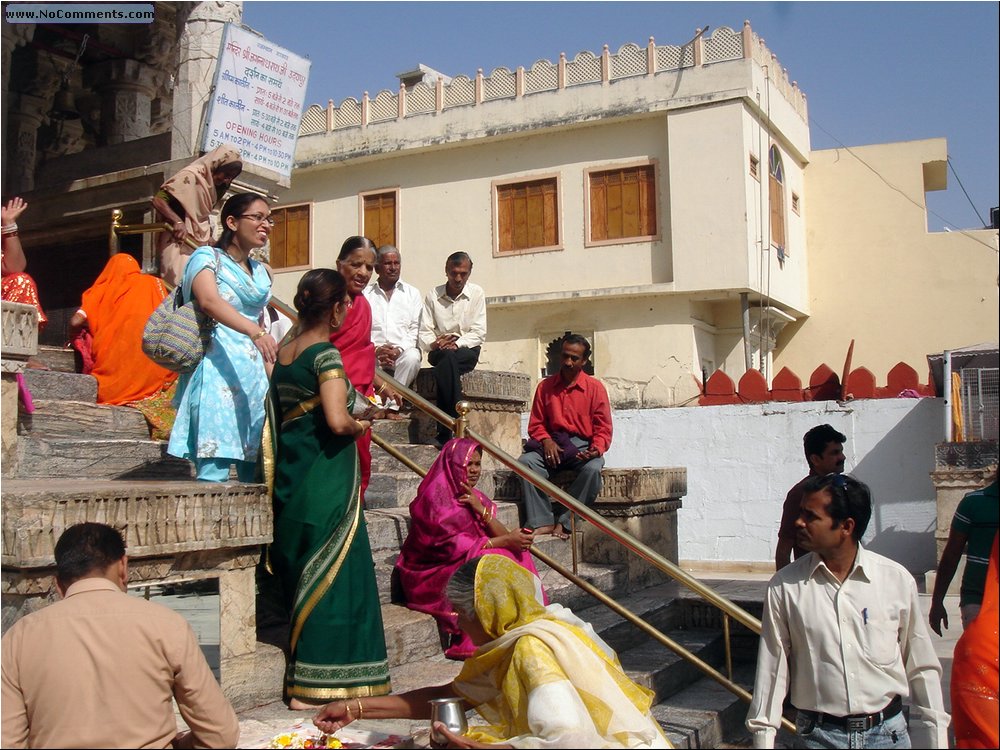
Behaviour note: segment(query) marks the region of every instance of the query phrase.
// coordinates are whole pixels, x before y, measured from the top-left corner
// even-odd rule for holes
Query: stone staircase
[[[73,368],[58,351],[42,352],[39,358],[54,369],[25,371],[37,407],[34,415],[19,415],[16,467],[4,476],[4,626],[50,599],[51,548],[63,528],[80,520],[101,520],[126,529],[134,582],[219,578],[220,681],[239,712],[280,700],[287,628],[255,600],[258,555],[271,533],[270,504],[262,485],[195,483],[190,463],[167,456],[164,442],[151,440],[143,417],[132,408],[96,405],[96,382],[90,377],[62,371]],[[746,707],[737,698],[539,561],[537,565],[550,600],[572,607],[617,650],[624,667],[636,681],[656,691],[655,713],[677,747],[717,747],[740,737]],[[452,680],[461,664],[444,659],[434,618],[393,603],[391,571],[409,524],[407,505],[414,496],[420,478],[373,445],[373,468],[366,512],[395,691]],[[584,560],[578,567],[579,575],[721,670],[724,659],[720,619],[713,609],[662,576],[602,553],[592,537],[597,531],[583,523],[576,536]],[[417,420],[377,421],[375,431],[425,468],[436,458],[436,449],[420,442],[429,430]],[[500,518],[510,529],[519,524],[519,489],[510,472],[487,459],[479,488],[497,498]],[[755,636],[734,624],[734,680],[749,689],[756,652]],[[759,617],[764,585],[736,584],[721,592]],[[566,568],[573,563],[570,543],[547,536],[536,546]],[[615,498],[606,498],[609,484],[623,495],[630,491],[625,470],[622,480],[612,476],[598,504],[614,509]],[[671,556],[676,561],[676,538]]]

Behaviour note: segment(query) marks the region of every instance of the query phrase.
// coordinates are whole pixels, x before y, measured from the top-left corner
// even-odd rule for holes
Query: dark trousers
[[[459,348],[455,350],[437,350],[429,352],[428,361],[432,367],[437,390],[437,404],[445,413],[457,418],[456,403],[462,399],[460,378],[462,374],[472,371],[478,363],[481,347],[477,346],[472,348]],[[440,439],[450,434],[442,425],[437,432]]]

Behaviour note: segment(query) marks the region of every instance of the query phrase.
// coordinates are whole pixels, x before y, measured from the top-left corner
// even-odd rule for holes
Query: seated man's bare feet
[[[553,529],[552,535],[560,539],[569,539],[570,533],[566,530],[560,524],[556,524]]]
[[[533,533],[537,536],[547,535],[554,534],[557,527],[557,524],[550,524],[535,528]]]

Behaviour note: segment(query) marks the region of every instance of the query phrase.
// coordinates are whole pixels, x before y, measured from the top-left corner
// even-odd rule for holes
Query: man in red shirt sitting
[[[582,335],[567,333],[562,340],[560,371],[542,380],[536,389],[528,426],[529,439],[519,462],[547,479],[554,471],[569,470],[577,473],[567,493],[588,506],[592,506],[602,486],[601,471],[605,463],[603,456],[610,446],[612,437],[612,421],[609,401],[604,384],[582,371],[589,361],[591,346]],[[551,534],[566,539],[570,528],[570,511],[565,509],[555,520],[552,500],[529,482],[522,479],[522,496],[524,500],[526,526],[534,529],[536,535]]]

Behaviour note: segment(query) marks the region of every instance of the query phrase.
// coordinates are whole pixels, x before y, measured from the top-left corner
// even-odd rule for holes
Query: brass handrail
[[[113,254],[119,252],[118,237],[145,234],[152,234],[172,231],[172,226],[166,222],[131,224],[121,224],[120,222],[124,215],[121,209],[113,209],[112,214],[112,221],[109,238],[109,244]],[[268,303],[269,306],[281,312],[291,319],[294,324],[298,319],[297,313],[291,306],[279,299],[272,296]],[[189,236],[185,236],[184,243],[193,249],[197,249],[200,245]]]
[[[467,426],[465,416],[469,409],[467,402],[458,404],[459,419],[454,419],[382,370],[377,368],[378,377],[417,408],[451,429],[459,436],[466,436],[475,440],[490,454],[569,508],[578,512],[603,531],[723,611],[724,645],[728,678],[713,667],[628,609],[536,548],[531,547],[531,553],[551,568],[694,666],[745,702],[753,700],[750,693],[732,681],[732,666],[729,618],[735,619],[759,635],[760,621],[683,571],[626,532],[617,529],[556,486],[525,468],[503,450]],[[372,433],[373,442],[422,477],[428,472],[382,438]],[[781,726],[794,734],[796,728],[787,718],[782,717]]]
[[[626,532],[611,525],[602,517],[558,487],[534,473],[484,436],[459,423],[465,421],[460,417],[457,421],[378,368],[378,376],[417,407],[457,433],[462,426],[464,435],[477,441],[486,451],[521,477],[531,482],[570,510],[577,513],[620,543],[742,624],[759,636],[761,629],[761,621],[715,592],[646,545]]]

